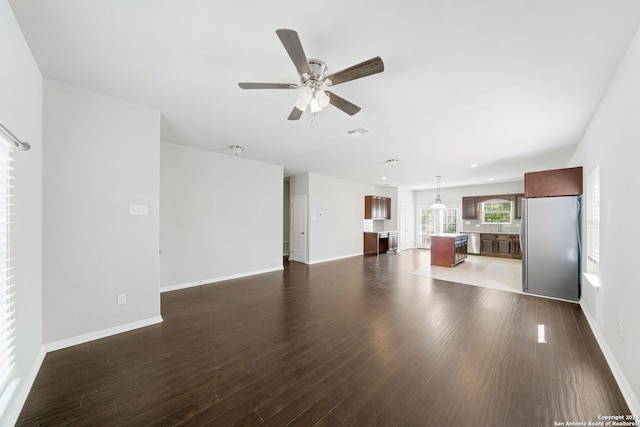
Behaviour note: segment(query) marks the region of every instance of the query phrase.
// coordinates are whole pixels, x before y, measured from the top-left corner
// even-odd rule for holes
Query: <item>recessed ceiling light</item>
[[[471,168],[475,168],[479,166],[478,164],[471,164],[470,166]]]
[[[491,181],[495,180],[493,179],[495,178],[489,178],[486,180]]]
[[[388,177],[384,176],[380,178],[383,180],[386,180],[387,178]]]

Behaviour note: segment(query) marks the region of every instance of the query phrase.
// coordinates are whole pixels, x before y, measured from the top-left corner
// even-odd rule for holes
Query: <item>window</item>
[[[436,213],[436,210],[432,209],[420,209],[420,235],[418,241],[418,247],[426,248],[430,248],[431,236],[437,232],[450,233],[457,233],[457,224],[458,208],[445,208]],[[437,227],[437,221],[442,220],[442,227]]]
[[[495,199],[497,200],[491,200],[481,203],[481,207],[482,223],[489,224],[510,224],[513,218],[512,211],[513,204],[511,201]]]
[[[597,275],[599,274],[599,242],[600,202],[600,191],[599,164],[595,164],[589,171],[587,177],[586,202],[586,214],[587,266],[587,273]]]
[[[15,328],[14,324],[13,285],[10,230],[11,185],[10,166],[11,159],[10,154],[11,150],[0,133],[0,415],[3,414],[16,385],[14,379],[15,373],[14,352]]]
[[[457,208],[448,208],[443,210],[442,209],[442,214],[443,228],[442,226],[443,233],[457,233]]]
[[[433,209],[422,209],[420,212],[421,224],[419,244],[420,247],[430,247],[430,237],[434,232],[435,228],[434,213]]]

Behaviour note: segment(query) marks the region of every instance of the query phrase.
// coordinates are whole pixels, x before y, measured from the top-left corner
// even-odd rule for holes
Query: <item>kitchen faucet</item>
[[[499,222],[497,225],[497,232],[501,232],[501,225]]]

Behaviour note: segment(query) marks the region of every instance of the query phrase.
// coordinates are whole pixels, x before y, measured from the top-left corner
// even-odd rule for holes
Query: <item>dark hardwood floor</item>
[[[19,426],[58,425],[125,426],[259,425],[342,426],[554,426],[554,422],[597,421],[598,416],[630,413],[578,304],[413,276],[409,273],[429,264],[429,251],[414,250],[377,257],[357,257],[310,266],[287,262],[283,271],[161,294],[163,323],[47,354],[19,419]]]

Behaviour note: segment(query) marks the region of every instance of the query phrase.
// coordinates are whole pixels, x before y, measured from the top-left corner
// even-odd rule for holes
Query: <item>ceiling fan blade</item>
[[[245,89],[296,89],[299,87],[297,84],[281,83],[254,83],[240,82],[238,84],[240,88]]]
[[[296,31],[288,29],[278,29],[276,32],[286,50],[294,64],[298,72],[301,76],[304,74],[310,75],[311,73],[307,59]]]
[[[329,96],[330,103],[351,116],[357,114],[362,108],[348,101],[343,98],[338,96],[331,92],[324,90]]]
[[[326,77],[325,80],[331,80],[331,85],[335,85],[360,78],[379,73],[384,71],[384,63],[380,57],[375,57],[368,60],[332,74]]]
[[[299,108],[294,107],[290,114],[288,118],[288,120],[299,120],[303,113],[303,111],[298,109]]]

